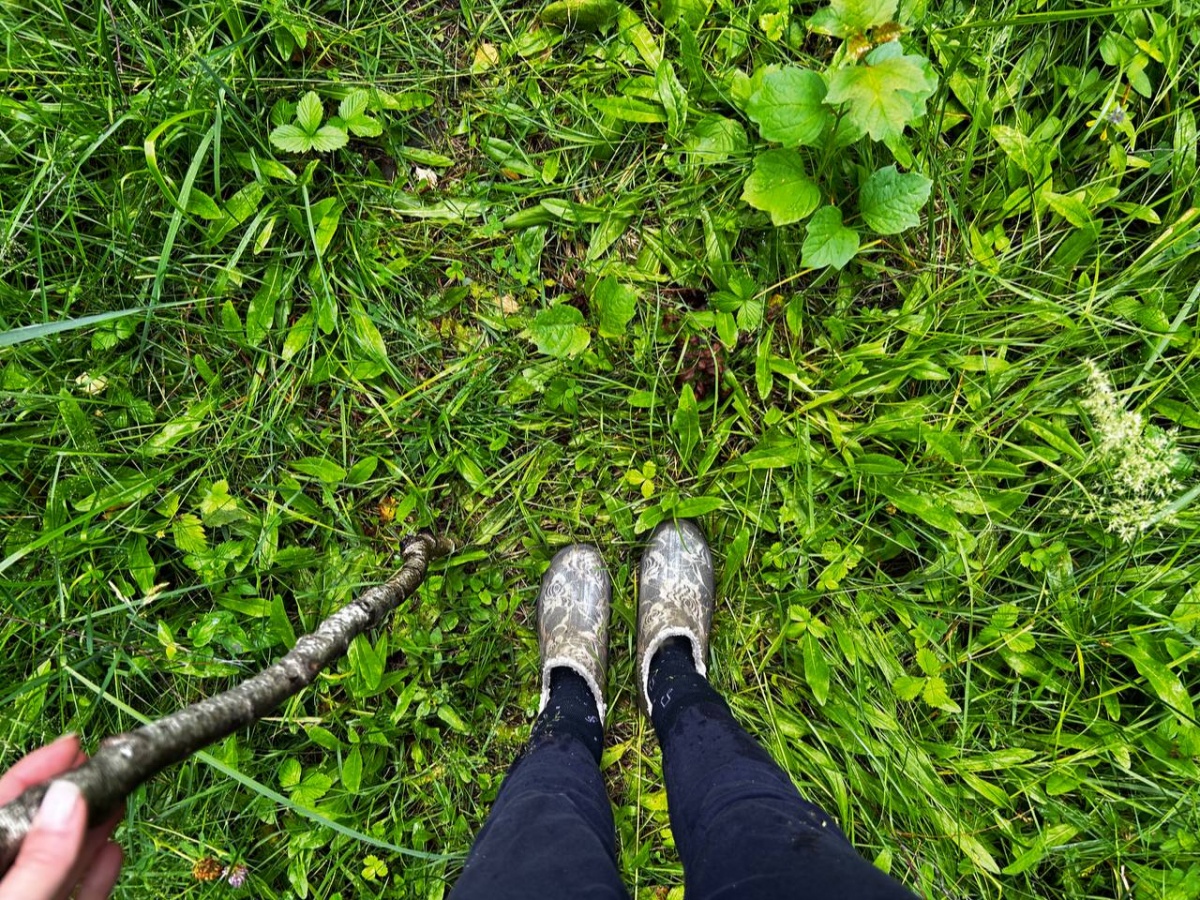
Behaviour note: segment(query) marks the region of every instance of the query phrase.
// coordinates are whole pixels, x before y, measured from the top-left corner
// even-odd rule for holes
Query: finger
[[[56,780],[50,786],[12,867],[0,885],[0,900],[51,900],[63,889],[83,843],[87,814],[86,807],[78,787],[68,781]]]
[[[79,738],[73,734],[68,734],[45,746],[31,753],[13,765],[0,780],[0,804],[6,803],[20,795],[28,787],[42,782],[76,766],[76,759],[80,752]]]
[[[103,836],[105,840],[109,839],[124,815],[125,807],[123,803],[115,810],[103,821],[89,830],[89,836],[98,834]]]
[[[123,808],[111,814],[102,824],[88,830],[81,849],[65,881],[68,889],[81,881],[85,880],[90,870],[95,866],[98,856],[110,843],[109,839],[123,815]]]
[[[109,842],[104,845],[96,855],[92,866],[81,883],[74,900],[107,900],[117,880],[123,860],[123,851],[119,845]]]

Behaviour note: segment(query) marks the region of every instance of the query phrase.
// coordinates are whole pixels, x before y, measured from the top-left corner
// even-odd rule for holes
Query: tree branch
[[[451,539],[422,534],[407,538],[402,547],[404,565],[387,583],[373,587],[323,621],[314,632],[300,638],[286,655],[266,669],[222,693],[189,706],[138,729],[105,739],[94,756],[78,768],[58,777],[77,784],[88,804],[90,825],[101,822],[136,788],[167,766],[183,760],[196,751],[256,721],[310,684],[321,670],[344,654],[353,638],[380,623],[406,599],[414,593],[425,576],[430,560],[446,555],[455,549]],[[51,782],[30,787],[14,800],[0,808],[0,878],[10,867]]]

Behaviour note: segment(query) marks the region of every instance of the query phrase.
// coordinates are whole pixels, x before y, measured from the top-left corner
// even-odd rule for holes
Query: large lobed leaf
[[[897,42],[890,42],[869,53],[863,64],[838,68],[831,74],[825,102],[832,105],[846,104],[846,117],[851,123],[869,134],[874,140],[881,141],[900,136],[906,126],[924,114],[926,101],[937,88],[937,78],[927,60],[920,56],[905,55]]]

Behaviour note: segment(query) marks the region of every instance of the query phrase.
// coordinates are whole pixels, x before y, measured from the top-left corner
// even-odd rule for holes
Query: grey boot
[[[606,678],[608,628],[611,598],[611,582],[599,551],[594,546],[578,544],[569,546],[556,554],[544,576],[538,600],[539,643],[542,666],[542,688],[539,714],[549,701],[551,670],[562,665],[584,677],[595,698],[600,720],[604,720],[606,708],[603,691]]]
[[[709,636],[715,595],[712,556],[702,533],[695,523],[685,520],[662,522],[654,531],[643,554],[640,568],[636,670],[639,680],[639,699],[645,712],[650,708],[648,685],[651,661],[658,648],[670,637],[687,637],[691,643],[694,662],[699,673],[705,675]]]

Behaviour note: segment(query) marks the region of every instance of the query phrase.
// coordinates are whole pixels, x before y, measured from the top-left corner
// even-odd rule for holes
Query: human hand
[[[109,839],[122,814],[119,810],[105,822],[88,831],[86,806],[77,788],[68,782],[56,780],[47,793],[15,860],[0,884],[0,900],[101,900],[108,898],[116,881],[123,858],[121,848]],[[86,760],[76,736],[68,735],[26,756],[0,778],[0,806],[17,797],[27,788],[77,767]]]

